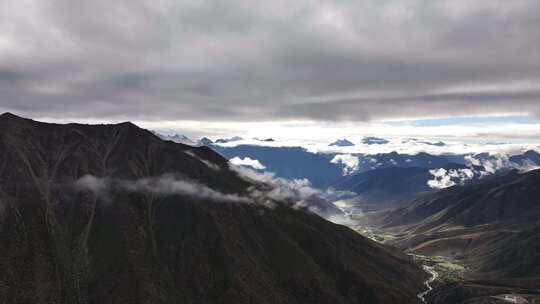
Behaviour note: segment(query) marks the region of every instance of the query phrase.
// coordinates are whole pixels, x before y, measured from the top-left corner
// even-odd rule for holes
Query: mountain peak
[[[215,143],[225,143],[237,141],[243,140],[243,138],[238,136],[233,136],[235,137],[227,138],[220,138],[215,141]]]
[[[6,112],[2,114],[0,114],[0,119],[5,120],[3,119],[8,119],[12,120],[17,119],[25,119],[21,117],[14,114],[10,112]]]
[[[353,143],[348,140],[344,138],[345,139],[339,139],[334,142],[328,145],[331,146],[339,146],[341,147],[354,146],[354,143]]]
[[[213,141],[206,137],[201,138],[198,142],[199,144],[204,146],[207,145],[213,144]]]

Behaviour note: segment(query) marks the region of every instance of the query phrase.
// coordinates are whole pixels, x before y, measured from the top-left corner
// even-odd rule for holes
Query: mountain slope
[[[479,248],[475,248],[467,253],[467,259],[475,272],[491,276],[513,278],[534,277],[540,284],[540,224],[520,232],[506,233],[502,233]]]
[[[374,209],[381,209],[398,206],[400,202],[404,202],[413,198],[420,193],[434,190],[427,185],[427,181],[433,177],[427,168],[408,167],[410,168],[397,167],[389,168],[377,169],[347,176],[344,177],[332,186],[339,190],[356,192],[361,198],[362,202]]]
[[[540,169],[524,173],[515,171],[470,185],[452,187],[419,197],[409,205],[387,213],[377,219],[385,228],[395,232],[395,238],[390,242],[406,251],[425,256],[435,256],[443,262],[436,262],[436,266],[451,283],[438,286],[428,297],[429,303],[494,303],[494,297],[501,297],[506,294],[513,294],[534,303],[539,299],[537,287],[540,286],[540,257],[539,253],[540,235],[539,223],[540,213]]]
[[[0,243],[0,297],[6,303],[400,303],[414,303],[424,275],[406,256],[362,237],[348,228],[330,223],[315,215],[288,207],[286,203],[275,201],[275,208],[269,208],[246,200],[253,186],[229,169],[227,161],[209,149],[162,141],[151,133],[130,123],[94,126],[74,124],[62,125],[41,123],[4,113],[0,118]]]
[[[463,187],[451,187],[419,198],[406,207],[398,209],[388,215],[385,221],[387,226],[393,226],[416,222],[415,231],[426,231],[442,225],[456,225],[471,226],[499,222],[504,222],[508,224],[517,223],[525,223],[535,221],[540,215],[540,206],[539,202],[540,192],[540,170],[536,170],[521,174],[514,171],[503,176],[491,179],[485,182]]]

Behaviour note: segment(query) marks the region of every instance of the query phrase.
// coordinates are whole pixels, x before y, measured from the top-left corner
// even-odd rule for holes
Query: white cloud
[[[191,150],[186,150],[183,152],[195,158],[204,164],[209,168],[216,171],[220,170],[220,167],[216,164],[208,160],[202,159]]]
[[[473,155],[468,155],[464,157],[466,163],[469,168],[459,169],[451,169],[447,170],[443,168],[429,170],[434,179],[426,181],[431,188],[437,189],[441,189],[457,185],[463,185],[468,181],[477,178],[481,178],[509,170],[517,170],[522,173],[540,168],[536,163],[528,159],[524,160],[522,163],[518,163],[511,161],[509,155],[505,153],[494,153],[483,158]]]
[[[107,187],[109,180],[106,178],[101,178],[91,175],[84,175],[84,176],[78,179],[75,183],[75,187],[79,189],[84,190],[90,191],[97,195],[103,192]]]
[[[97,194],[104,194],[113,189],[136,193],[151,193],[159,195],[184,195],[213,200],[217,201],[236,202],[241,202],[245,203],[252,202],[252,199],[236,194],[229,194],[218,191],[192,180],[182,179],[170,174],[166,174],[158,177],[145,178],[134,180],[125,180],[97,177],[90,175],[86,175],[82,177],[75,182],[75,186],[80,190],[92,191]]]
[[[253,168],[258,170],[262,170],[266,169],[266,165],[265,167],[260,161],[256,159],[252,159],[248,157],[241,158],[237,156],[235,157],[230,159],[229,162],[234,165],[239,166],[245,166]]]
[[[334,156],[334,158],[329,162],[336,164],[340,164],[344,165],[343,171],[343,175],[348,175],[358,170],[359,164],[359,158],[350,154],[341,154]]]
[[[428,186],[434,189],[441,189],[451,187],[457,185],[462,185],[475,177],[474,171],[470,169],[451,169],[447,170],[443,168],[435,169],[429,171],[433,178],[433,179],[427,181]]]
[[[328,219],[330,215],[337,216],[343,216],[342,212],[335,206],[332,202],[355,197],[355,193],[344,191],[337,191],[333,189],[320,190],[312,187],[311,183],[306,179],[295,179],[291,180],[283,178],[276,177],[274,173],[268,172],[258,172],[249,168],[231,165],[231,169],[237,171],[240,176],[251,182],[258,183],[263,183],[271,188],[260,188],[252,189],[251,193],[251,197],[259,201],[268,202],[265,204],[272,204],[268,200],[273,200],[289,202],[293,208],[307,209],[319,215]]]

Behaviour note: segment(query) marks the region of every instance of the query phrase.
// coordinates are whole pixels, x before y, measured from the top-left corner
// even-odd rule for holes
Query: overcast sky
[[[433,130],[441,125],[497,127],[483,133],[501,132],[497,137],[522,137],[540,136],[540,0],[462,0],[440,1],[401,0],[397,1],[375,0],[352,1],[282,0],[263,1],[144,0],[3,0],[0,12],[0,110],[36,118],[60,121],[107,121],[130,120],[159,129],[177,130],[195,135],[240,132],[247,126],[278,126],[282,129],[295,123],[311,127],[354,125],[361,127],[392,126],[392,122],[410,122],[421,130]],[[457,116],[479,117],[471,121],[415,125],[414,120]],[[523,133],[508,132],[507,125],[527,125]],[[510,117],[508,121],[491,121],[492,116]],[[482,136],[481,130],[472,135]]]

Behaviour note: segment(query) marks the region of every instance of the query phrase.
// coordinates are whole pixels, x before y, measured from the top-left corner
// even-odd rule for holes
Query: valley
[[[431,276],[425,281],[426,289],[417,295],[423,303],[540,303],[540,272],[538,266],[540,259],[540,225],[538,213],[537,187],[540,171],[536,170],[520,174],[513,172],[495,179],[463,187],[455,187],[429,194],[424,194],[401,207],[361,213],[362,207],[357,206],[348,210],[347,214],[351,220],[353,229],[375,241],[398,248],[411,256]]]

